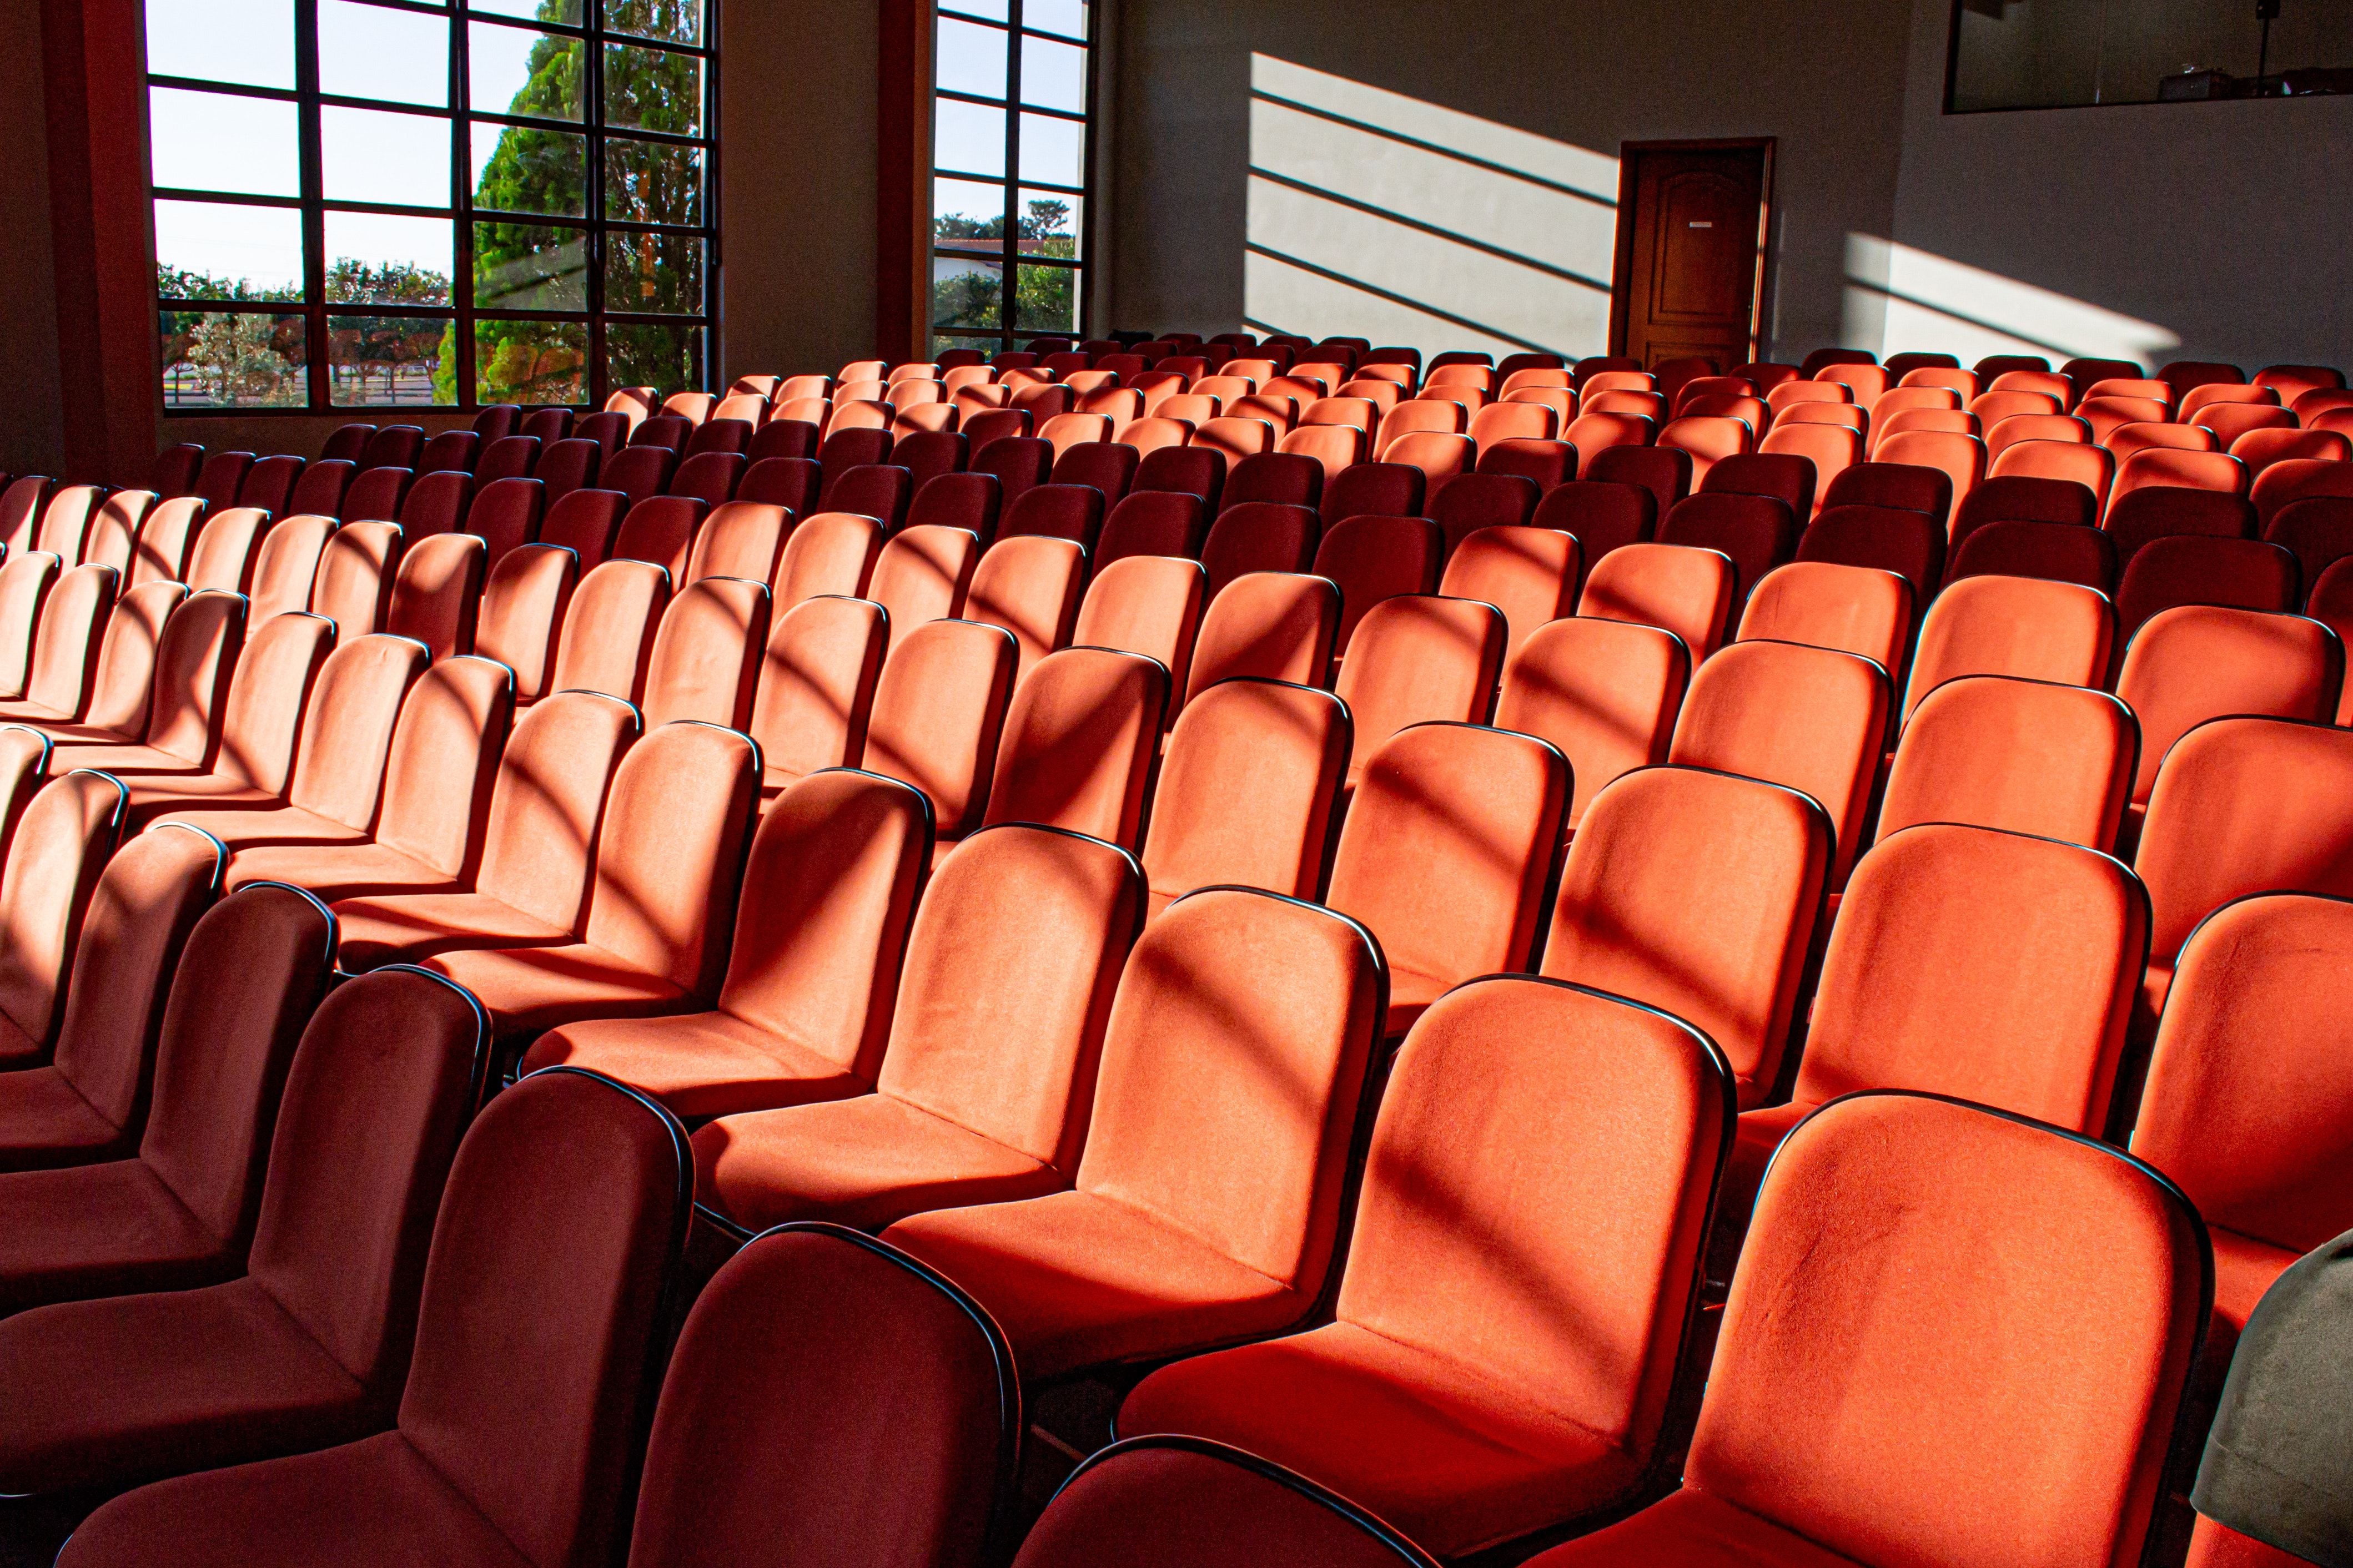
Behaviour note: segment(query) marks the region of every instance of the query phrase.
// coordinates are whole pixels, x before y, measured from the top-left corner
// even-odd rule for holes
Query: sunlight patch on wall
[[[2158,325],[1878,237],[1850,233],[1847,245],[1843,343],[1878,353],[1937,352],[1952,353],[1965,364],[1992,354],[2040,354],[2060,363],[2073,357],[2116,358],[2147,363],[2180,343],[2179,335]]]
[[[1263,55],[1254,55],[1244,310],[1254,330],[1361,336],[1425,351],[1482,347],[1497,354],[1535,347],[1574,356],[1606,352],[1615,237],[1618,159]]]

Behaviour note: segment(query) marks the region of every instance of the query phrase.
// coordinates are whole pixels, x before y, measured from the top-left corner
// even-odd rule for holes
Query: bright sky
[[[936,50],[936,78],[940,88],[1001,99],[1008,89],[1007,31],[959,20],[955,14],[1006,21],[1010,14],[1007,0],[943,0]],[[1004,174],[1005,110],[944,99],[935,103],[935,163],[939,168],[1001,177]],[[1028,105],[1077,112],[1084,110],[1085,49],[1075,46],[1029,37],[1022,41],[1022,98]],[[1021,116],[1021,177],[1063,184],[1081,184],[1083,146],[1083,124],[1035,114]],[[940,179],[934,182],[934,216],[959,214],[984,219],[1002,215],[1002,192],[974,183]],[[1024,0],[1025,26],[1082,39],[1087,36],[1089,6],[1082,0]]]

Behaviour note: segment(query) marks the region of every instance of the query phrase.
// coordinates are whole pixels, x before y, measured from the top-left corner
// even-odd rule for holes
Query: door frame
[[[1775,212],[1774,178],[1778,137],[1762,137],[1626,142],[1621,143],[1608,352],[1613,355],[1624,354],[1629,325],[1627,300],[1631,283],[1634,235],[1631,224],[1639,183],[1641,153],[1746,151],[1761,151],[1760,195],[1747,352],[1752,362],[1761,351],[1761,324],[1766,318],[1768,256]]]

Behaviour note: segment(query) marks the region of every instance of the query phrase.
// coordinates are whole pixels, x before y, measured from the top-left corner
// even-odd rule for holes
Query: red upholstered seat
[[[28,1068],[47,1061],[66,1016],[69,982],[90,900],[121,834],[126,791],[119,782],[100,773],[75,771],[43,786],[23,808],[9,843],[4,875],[0,873],[0,1070]]]
[[[1037,1380],[1094,1364],[1171,1354],[1299,1323],[1322,1289],[1337,1237],[1340,1187],[1379,1027],[1381,970],[1375,948],[1353,921],[1255,890],[1207,889],[1172,907],[1141,939],[1111,1011],[1085,1147],[1072,1190],[1026,1200],[923,1212],[892,1225],[884,1237],[965,1285],[1004,1329],[1025,1379]]]

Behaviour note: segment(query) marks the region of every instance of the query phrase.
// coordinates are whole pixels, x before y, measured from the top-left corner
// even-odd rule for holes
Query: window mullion
[[[1004,350],[1011,351],[1017,342],[1018,270],[1020,118],[1022,47],[1022,0],[1009,0],[1008,38],[1006,107],[1007,137],[1003,234],[1003,278],[1000,287],[1000,322]]]
[[[317,0],[294,0],[295,53],[300,174],[303,240],[305,349],[308,406],[315,412],[332,408],[332,375],[325,292],[322,139],[319,90]]]
[[[453,263],[451,302],[456,314],[451,351],[459,356],[454,377],[461,411],[480,406],[480,389],[476,383],[477,357],[474,347],[473,231],[471,217],[471,153],[470,22],[463,12],[453,11],[450,22],[449,104],[451,110]]]
[[[582,0],[586,32],[583,85],[582,125],[586,134],[586,165],[583,207],[587,222],[585,247],[586,261],[586,299],[589,313],[587,384],[589,408],[601,408],[610,395],[608,329],[605,318],[604,278],[607,243],[605,204],[604,22],[602,0]]]

